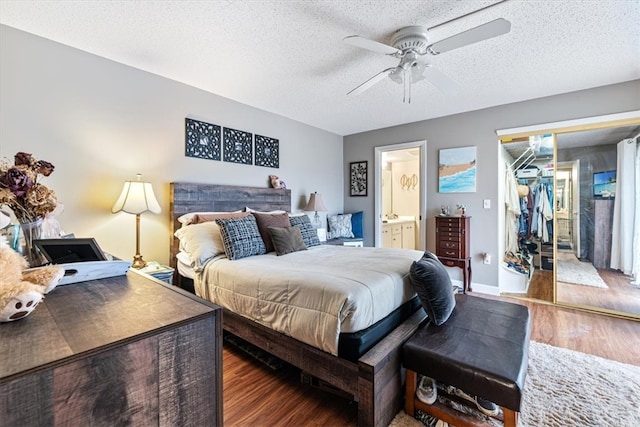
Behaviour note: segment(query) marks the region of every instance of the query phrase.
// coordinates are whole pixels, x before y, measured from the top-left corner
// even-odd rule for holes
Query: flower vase
[[[36,220],[38,221],[27,223],[21,223],[20,227],[22,234],[21,245],[21,253],[26,260],[31,268],[41,266],[43,263],[42,255],[34,244],[33,242],[41,238],[42,232],[42,227],[43,219]]]

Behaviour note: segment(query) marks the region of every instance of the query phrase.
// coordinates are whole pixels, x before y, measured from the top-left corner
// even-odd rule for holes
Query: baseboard
[[[499,296],[500,294],[499,288],[497,286],[493,286],[482,284],[472,282],[471,285],[472,293],[479,292],[477,293],[482,293],[495,296]],[[463,283],[461,280],[452,279],[452,284],[459,286],[460,289],[462,289]]]

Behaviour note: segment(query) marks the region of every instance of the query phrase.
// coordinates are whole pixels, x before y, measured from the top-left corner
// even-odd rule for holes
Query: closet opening
[[[539,134],[503,142],[502,146],[505,163],[504,187],[505,191],[505,249],[502,266],[507,286],[500,287],[503,293],[521,295],[527,295],[533,283],[536,290],[536,298],[553,302],[553,280],[554,258],[553,242],[554,234],[554,215],[556,210],[557,196],[554,183],[554,134]]]

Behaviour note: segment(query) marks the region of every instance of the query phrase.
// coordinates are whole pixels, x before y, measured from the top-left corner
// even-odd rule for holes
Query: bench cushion
[[[428,323],[422,326],[403,346],[403,363],[404,367],[435,379],[439,382],[454,386],[467,392],[487,399],[501,406],[519,412],[528,361],[528,346],[530,338],[530,315],[527,307],[509,302],[488,299],[462,294],[456,294],[456,306],[448,321],[438,328]]]

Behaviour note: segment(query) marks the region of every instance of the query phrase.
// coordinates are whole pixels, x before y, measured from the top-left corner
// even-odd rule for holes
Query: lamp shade
[[[310,194],[310,198],[308,203],[304,209],[306,211],[312,211],[319,212],[326,211],[328,210],[323,203],[321,195],[316,192]]]
[[[115,213],[122,211],[132,214],[140,214],[148,211],[158,215],[162,211],[154,194],[151,183],[139,181],[126,181],[123,187],[121,194],[112,208],[112,212]],[[140,179],[140,174],[137,178]]]

